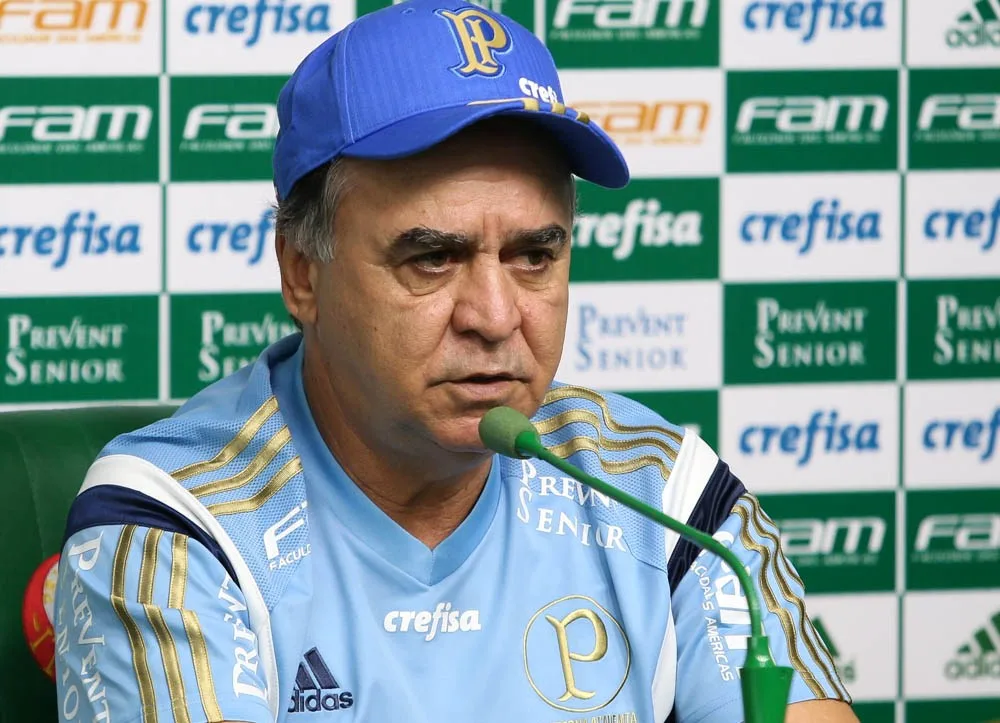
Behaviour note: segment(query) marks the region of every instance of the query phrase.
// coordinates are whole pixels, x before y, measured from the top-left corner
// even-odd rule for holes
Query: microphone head
[[[520,459],[528,456],[518,451],[516,442],[519,435],[524,432],[529,432],[532,436],[537,436],[537,431],[525,415],[510,407],[501,406],[490,409],[482,418],[478,427],[479,434],[484,446],[505,456]]]

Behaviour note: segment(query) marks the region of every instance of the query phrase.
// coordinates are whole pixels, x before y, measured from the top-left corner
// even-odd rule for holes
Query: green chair
[[[67,513],[89,466],[104,445],[118,434],[140,428],[174,413],[174,406],[123,406],[0,413],[0,490],[8,496],[0,514],[0,549],[3,555],[0,565],[0,723],[29,723],[58,720],[55,685],[40,669],[31,655],[22,628],[21,613],[24,590],[31,575],[46,558],[60,551]]]

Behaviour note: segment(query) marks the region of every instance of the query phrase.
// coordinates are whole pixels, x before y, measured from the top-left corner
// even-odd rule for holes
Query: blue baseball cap
[[[278,199],[285,199],[297,181],[311,171],[340,156],[382,159],[404,157],[423,151],[476,122],[496,115],[529,118],[548,130],[561,147],[575,175],[605,187],[620,188],[628,184],[629,172],[619,148],[587,115],[565,106],[554,61],[546,47],[530,31],[501,14],[457,0],[409,0],[360,17],[326,40],[304,59],[280,92],[277,105],[279,128],[273,155],[274,178]]]

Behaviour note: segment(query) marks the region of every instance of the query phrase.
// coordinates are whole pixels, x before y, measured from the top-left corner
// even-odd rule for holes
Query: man
[[[571,173],[613,188],[628,183],[627,168],[614,144],[584,116],[564,105],[552,59],[532,34],[502,16],[453,0],[415,0],[364,16],[309,55],[281,92],[274,164],[278,202],[277,247],[285,304],[303,331],[268,348],[255,364],[197,394],[174,417],[112,441],[92,466],[69,517],[56,604],[58,702],[64,720],[154,723],[341,721],[624,721],[732,723],[743,719],[738,675],[749,630],[746,598],[725,564],[543,464],[500,457],[483,450],[476,427],[487,409],[507,404],[530,416],[553,450],[733,546],[757,581],[776,659],[795,668],[788,721],[855,722],[833,662],[805,614],[802,585],[780,551],[775,527],[731,472],[699,438],[626,399],[552,382],[563,347],[575,192]]]

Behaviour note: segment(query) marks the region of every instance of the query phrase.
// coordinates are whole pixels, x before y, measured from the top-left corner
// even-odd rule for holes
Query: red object
[[[46,559],[36,570],[28,582],[23,601],[22,614],[23,629],[30,649],[34,658],[43,671],[54,680],[55,648],[55,638],[53,622],[53,613],[56,584],[58,576],[58,563],[60,555],[57,553]]]

